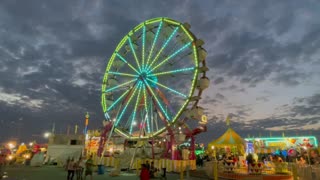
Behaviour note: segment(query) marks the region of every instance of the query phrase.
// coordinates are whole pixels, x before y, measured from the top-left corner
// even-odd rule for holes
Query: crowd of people
[[[311,150],[309,156],[307,152],[304,153],[297,158],[297,161],[298,165],[304,166],[305,165],[320,165],[320,159],[319,152],[316,150]]]
[[[76,180],[86,180],[86,176],[90,176],[90,180],[93,180],[93,165],[94,167],[92,156],[90,156],[88,160],[84,159],[86,158],[80,157],[78,161],[75,161],[74,158],[68,158],[66,164],[65,163],[65,168],[67,172],[67,180],[73,180],[73,179],[76,174]]]
[[[93,160],[91,155],[90,158],[86,160],[82,157],[80,157],[78,161],[75,161],[74,158],[68,158],[66,163],[65,165],[65,169],[67,172],[67,180],[73,180],[74,177],[76,177],[76,180],[86,180],[86,176],[90,176],[90,180],[93,180],[93,167],[94,165]],[[141,165],[140,178],[142,180],[149,180],[150,178],[161,177],[166,177],[166,173],[164,168],[164,173],[160,175],[159,173],[159,169],[155,167],[154,162],[149,163],[149,161],[145,161],[147,162]]]

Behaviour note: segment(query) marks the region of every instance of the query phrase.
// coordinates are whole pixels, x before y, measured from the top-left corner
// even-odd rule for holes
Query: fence
[[[204,168],[208,177],[215,180],[214,175],[215,174],[221,179],[228,179],[233,180],[231,179],[254,180],[276,180],[274,179],[281,180],[320,180],[320,165],[316,165],[312,166],[308,165],[301,166],[295,163],[276,163],[278,164],[269,163],[261,164],[263,163],[258,163],[249,167],[245,166],[240,166],[232,163],[224,164],[212,161],[206,163]]]

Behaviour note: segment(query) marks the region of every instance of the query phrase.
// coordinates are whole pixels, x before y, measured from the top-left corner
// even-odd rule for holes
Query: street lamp
[[[16,146],[12,143],[8,143],[9,150],[10,149],[12,149]]]
[[[216,159],[216,151],[214,146],[211,146],[212,151],[213,153],[213,157],[215,161]]]
[[[48,132],[47,132],[45,133],[44,134],[44,138],[50,138],[48,137],[52,134]]]

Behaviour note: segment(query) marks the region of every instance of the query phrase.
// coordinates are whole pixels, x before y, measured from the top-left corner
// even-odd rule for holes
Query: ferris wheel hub
[[[147,72],[142,72],[141,74],[140,72],[139,78],[140,80],[145,81],[146,80],[148,76]]]

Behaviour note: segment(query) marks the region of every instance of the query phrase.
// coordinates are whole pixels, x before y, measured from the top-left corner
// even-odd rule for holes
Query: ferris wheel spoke
[[[146,64],[148,64],[150,60],[152,54],[156,43],[159,35],[159,33],[162,27],[163,21],[161,21],[159,25],[154,39],[152,44],[150,52],[148,56]]]
[[[152,89],[148,83],[147,81],[144,81],[147,87],[147,88],[152,95],[152,96],[156,101],[161,110],[164,114],[168,122],[170,120],[169,116],[161,104],[155,93],[154,93]]]
[[[168,74],[170,75],[178,73],[186,72],[187,71],[191,71],[195,69],[195,67],[191,67],[187,68],[177,69],[176,70],[161,72],[155,73],[150,75],[155,76],[168,75]]]
[[[115,125],[117,126],[120,121],[122,118],[127,108],[135,94],[138,88],[135,88],[132,94],[127,102],[125,106],[122,110],[119,116],[116,120]],[[138,87],[140,87],[140,84],[142,83],[138,83]]]
[[[122,76],[136,77],[138,77],[138,75],[131,74],[118,72],[116,72],[110,71],[106,73],[111,74]]]
[[[138,59],[134,48],[132,44],[132,42],[131,37],[128,37],[129,42],[131,50],[134,56],[136,62],[138,66],[139,71],[141,72],[141,67]]]
[[[105,93],[110,92],[116,89],[120,88],[133,82],[137,80],[138,79],[134,79],[132,80],[131,80],[122,84],[116,86],[108,89],[105,91]]]
[[[158,82],[154,81],[149,78],[147,78],[147,80],[160,86],[161,87],[162,87],[172,92],[181,96],[185,98],[187,98],[187,95],[184,94],[177,91],[162,84]]]
[[[160,63],[156,66],[147,72],[153,72],[153,71],[161,66],[172,58],[179,54],[181,52],[189,46],[191,45],[191,42],[190,42],[186,44],[182,47],[176,51],[168,57],[165,59]]]
[[[134,108],[133,114],[131,122],[130,129],[129,133],[132,134],[133,126],[133,124],[135,120],[137,110],[137,106],[138,108],[141,93],[141,89],[142,89],[140,82],[138,86],[139,89],[136,101]]]
[[[177,31],[178,31],[179,27],[176,27],[169,37],[166,41],[162,46],[160,50],[150,64],[149,66],[147,63],[147,68],[150,69],[151,69],[152,65],[156,62],[162,52],[166,47],[173,37]]]
[[[142,58],[141,56],[142,60],[142,68],[143,70],[145,66],[144,62],[145,64],[145,48],[146,34],[146,27],[144,24],[143,28],[142,39]]]
[[[113,101],[113,105],[112,103],[107,110],[108,111],[109,111],[117,104],[118,104],[121,99],[126,95],[127,95],[132,88],[127,90],[114,102]]]
[[[133,70],[137,73],[139,74],[139,72],[128,62],[127,61],[124,57],[122,57],[117,51],[116,55],[124,62]]]
[[[145,84],[143,85],[144,89],[143,87],[144,102],[144,106],[146,114],[147,121],[146,119],[147,123],[148,132],[150,133],[150,125],[149,121],[151,117],[149,117],[148,105],[147,100],[148,100],[147,97],[146,88],[147,88]],[[150,106],[152,104],[151,102]]]

